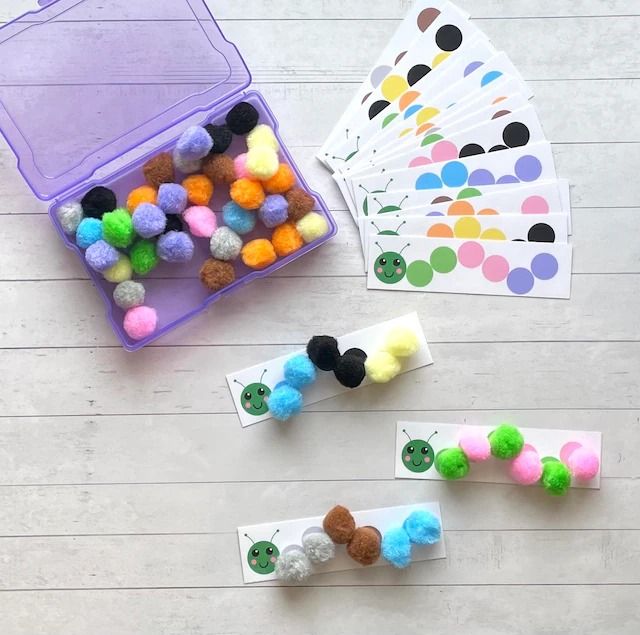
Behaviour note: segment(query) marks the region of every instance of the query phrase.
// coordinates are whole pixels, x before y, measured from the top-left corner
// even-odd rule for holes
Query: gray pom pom
[[[302,541],[304,550],[307,556],[312,563],[323,563],[335,558],[335,545],[329,536],[323,531],[315,531],[309,533],[304,536]]]
[[[313,570],[312,563],[304,552],[300,547],[296,546],[284,551],[277,559],[275,569],[276,576],[282,581],[299,583],[305,580],[312,574]]]
[[[68,234],[74,234],[83,218],[83,210],[81,204],[78,202],[70,202],[63,205],[56,210],[56,214],[59,222],[64,232]]]
[[[116,287],[113,294],[114,301],[117,306],[125,310],[143,305],[145,300],[145,288],[141,283],[129,280],[120,283]]]
[[[228,227],[224,226],[217,229],[213,234],[210,241],[210,247],[211,255],[218,260],[229,261],[237,258],[242,250],[243,242],[239,235]]]
[[[200,171],[202,166],[202,161],[198,159],[193,160],[187,159],[182,156],[175,150],[173,154],[173,159],[174,167],[180,172],[184,174],[192,174]]]

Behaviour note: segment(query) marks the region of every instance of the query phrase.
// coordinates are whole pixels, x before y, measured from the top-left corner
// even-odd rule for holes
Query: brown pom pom
[[[315,205],[315,201],[313,197],[304,190],[298,187],[296,187],[287,192],[285,196],[289,205],[288,210],[289,216],[289,220],[295,223],[302,219],[307,214],[312,211]]]
[[[324,530],[336,544],[345,544],[350,541],[356,529],[355,521],[348,509],[338,504],[327,513],[323,521],[323,526]]]
[[[148,161],[143,167],[143,173],[146,180],[149,185],[157,189],[162,183],[174,183],[174,168],[172,156],[168,153],[161,153]]]
[[[377,529],[369,526],[357,528],[354,533],[347,547],[347,551],[351,558],[360,564],[366,566],[374,563],[380,558],[381,542],[381,536]]]
[[[200,279],[207,288],[213,291],[217,291],[231,284],[235,279],[235,271],[233,265],[227,262],[209,258],[204,263],[200,271]]]
[[[214,184],[225,184],[229,185],[236,180],[236,175],[234,162],[232,158],[225,154],[214,154],[205,158],[202,164],[202,173],[208,177]]]

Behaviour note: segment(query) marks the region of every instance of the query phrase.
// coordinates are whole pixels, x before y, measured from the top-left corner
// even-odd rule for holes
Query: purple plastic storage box
[[[334,237],[338,229],[321,196],[310,190],[278,134],[278,122],[260,93],[247,90],[252,78],[236,47],[225,39],[203,0],[173,0],[169,3],[152,0],[41,0],[42,9],[26,14],[0,28],[0,129],[18,159],[18,169],[38,198],[53,201],[48,213],[67,247],[75,251],[104,299],[109,321],[125,349],[132,351],[143,347],[203,311],[210,304],[255,279],[265,277]],[[145,340],[134,341],[123,331],[124,312],[112,302],[114,286],[86,265],[83,251],[63,231],[54,212],[62,204],[79,199],[96,184],[113,189],[122,207],[130,190],[144,184],[142,166],[150,157],[173,149],[178,138],[188,125],[224,122],[225,114],[239,101],[249,101],[260,112],[260,122],[273,126],[281,146],[281,160],[293,168],[300,186],[315,196],[316,210],[325,216],[330,226],[328,234],[259,272],[235,262],[236,282],[213,294],[199,281],[199,268],[210,255],[208,239],[194,238],[196,249],[192,262],[182,265],[162,263],[148,276],[139,278],[146,288],[146,304],[158,310],[159,328]],[[210,206],[217,211],[229,200],[228,188],[218,185]],[[236,137],[228,153],[233,157],[246,149],[244,138]],[[243,237],[245,241],[271,234],[259,222],[254,232]]]

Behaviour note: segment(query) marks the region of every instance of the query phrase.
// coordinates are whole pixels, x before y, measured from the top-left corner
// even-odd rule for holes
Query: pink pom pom
[[[491,450],[489,441],[487,437],[478,434],[474,432],[469,432],[462,435],[459,441],[459,446],[463,451],[470,462],[482,462],[487,460],[491,454]]]
[[[600,468],[600,462],[596,453],[582,446],[573,451],[568,457],[567,464],[572,474],[576,479],[585,481],[593,478],[597,475]]]
[[[125,315],[123,327],[125,331],[130,338],[134,340],[141,340],[152,334],[156,330],[157,324],[157,313],[155,309],[145,306],[140,306],[129,309]]]
[[[509,468],[509,472],[512,479],[518,483],[524,485],[530,485],[539,481],[542,474],[543,467],[538,454],[535,450],[525,449],[516,458],[511,461]]]
[[[243,153],[234,158],[234,163],[236,174],[236,179],[249,178],[253,178],[248,171],[246,166],[247,158],[247,153]]]
[[[217,229],[217,220],[215,214],[210,208],[202,206],[194,206],[187,209],[183,214],[183,219],[187,224],[192,235],[197,237],[210,238]]]

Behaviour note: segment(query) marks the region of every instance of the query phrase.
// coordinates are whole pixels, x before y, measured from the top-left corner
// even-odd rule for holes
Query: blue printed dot
[[[445,185],[449,187],[460,187],[466,183],[468,175],[468,171],[464,164],[458,161],[451,161],[442,168],[441,173],[442,180]]]
[[[477,169],[472,172],[469,176],[468,185],[472,186],[487,185],[491,185],[495,184],[495,179],[493,175],[489,170],[485,169]]]
[[[503,75],[500,71],[490,71],[484,75],[481,81],[481,86],[484,86],[488,84]]]
[[[479,61],[474,61],[469,64],[465,69],[463,75],[465,77],[467,76],[479,68],[479,67],[483,65],[483,62]]]
[[[445,215],[441,212],[436,211],[432,211],[428,213],[427,216],[443,216]]]
[[[534,278],[531,272],[524,268],[515,268],[508,274],[507,281],[507,285],[510,291],[515,294],[522,295],[531,291],[534,285]]]
[[[440,178],[435,174],[431,173],[424,173],[416,180],[415,189],[419,190],[438,189],[442,187],[442,182]]]
[[[413,115],[417,112],[422,109],[422,106],[418,104],[414,104],[405,110],[404,115],[404,119],[407,119]]]
[[[501,177],[495,182],[498,184],[505,184],[520,183],[519,179],[512,175],[505,175]]]
[[[558,263],[556,259],[553,255],[547,253],[543,253],[535,256],[532,261],[531,266],[532,272],[535,277],[541,280],[548,280],[554,277],[558,271]]]
[[[535,156],[529,155],[525,155],[517,160],[515,167],[515,173],[520,180],[527,182],[534,181],[539,178],[542,172],[542,166],[539,160]]]

